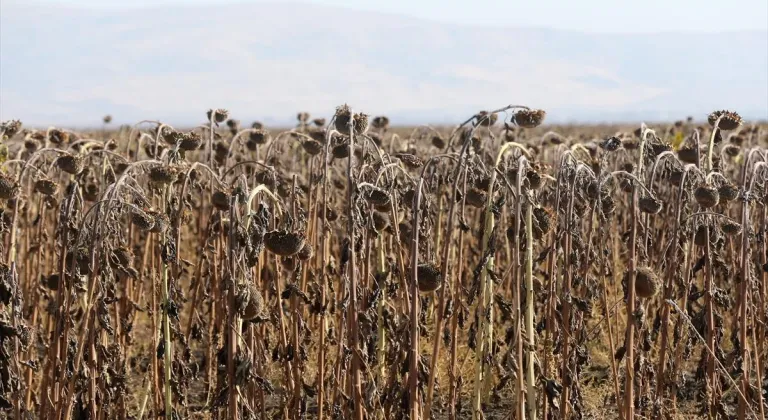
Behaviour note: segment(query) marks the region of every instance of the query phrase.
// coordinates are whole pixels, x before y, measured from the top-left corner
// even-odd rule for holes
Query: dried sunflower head
[[[353,115],[350,107],[347,104],[337,107],[334,124],[337,131],[345,135],[350,135],[350,123],[353,123],[353,129],[356,134],[363,134],[367,132],[369,124],[368,115],[361,113],[356,113]]]
[[[698,186],[694,192],[694,196],[697,202],[702,208],[707,209],[716,206],[719,202],[719,194],[718,189],[706,183],[705,183]]]
[[[14,198],[18,194],[19,190],[19,186],[15,179],[11,175],[0,173],[0,199],[8,200]]]
[[[203,142],[201,136],[194,132],[189,132],[183,134],[179,140],[178,145],[181,150],[190,151],[196,150],[201,147]]]
[[[2,136],[9,139],[13,137],[21,130],[22,126],[21,121],[17,120],[8,120],[0,123],[0,133],[2,133]]]
[[[538,109],[532,110],[523,109],[516,112],[513,117],[516,124],[521,127],[526,128],[534,128],[540,125],[543,121],[546,115],[546,111]]]
[[[373,211],[371,215],[373,227],[377,232],[381,232],[389,226],[389,216],[381,212]]]
[[[350,146],[348,142],[339,144],[333,147],[331,152],[333,157],[336,159],[341,159],[349,157],[350,153]]]
[[[721,110],[712,112],[708,116],[708,122],[713,128],[719,119],[719,123],[717,128],[726,131],[733,130],[741,126],[743,122],[742,117],[738,113],[726,110]]]
[[[270,133],[266,130],[262,129],[258,129],[250,132],[249,137],[250,141],[257,145],[262,145],[267,143],[271,138]]]
[[[168,228],[170,221],[168,216],[164,214],[157,211],[149,211],[148,214],[154,219],[154,223],[150,230],[153,233],[162,233]]]
[[[68,142],[70,137],[69,133],[58,129],[52,129],[49,133],[49,141],[54,144],[59,145],[64,144]]]
[[[230,197],[228,193],[222,190],[216,190],[212,195],[212,202],[215,208],[221,211],[229,211],[230,207]]]
[[[218,124],[222,123],[226,121],[229,115],[228,110],[224,109],[217,109],[213,110],[207,110],[207,117],[209,121],[213,121]]]
[[[389,193],[383,189],[376,187],[372,186],[368,186],[363,194],[364,199],[368,202],[375,206],[380,207],[384,206],[389,205],[391,198]]]
[[[323,150],[323,144],[317,140],[311,139],[305,139],[302,143],[302,147],[306,153],[310,155],[310,156],[314,156],[320,154]]]
[[[58,185],[56,182],[46,178],[42,179],[36,180],[34,187],[35,191],[41,194],[49,196],[55,195],[58,189]]]
[[[393,155],[393,156],[399,159],[407,168],[412,169],[418,169],[424,165],[424,161],[420,158],[412,154],[406,153],[400,153]]]
[[[390,121],[388,117],[384,116],[377,116],[373,118],[372,123],[373,128],[379,130],[383,130],[388,128],[390,123]]]
[[[149,231],[153,228],[155,223],[155,219],[152,215],[145,211],[141,210],[135,210],[132,214],[132,220],[133,224],[137,226],[140,230],[145,231]]]
[[[158,165],[150,168],[149,173],[149,178],[152,183],[159,185],[169,185],[177,180],[179,171],[177,167],[171,166],[164,166]]]
[[[280,256],[291,256],[300,252],[304,246],[305,242],[305,236],[298,232],[292,232],[285,230],[274,230],[264,234],[264,244],[269,251]]]
[[[658,214],[661,210],[663,206],[661,201],[653,197],[644,197],[638,200],[638,205],[641,212],[649,214]]]
[[[646,299],[655,296],[658,292],[660,288],[660,284],[657,275],[648,266],[638,268],[635,280],[635,292],[638,297]]]
[[[256,286],[249,282],[244,284],[240,284],[238,287],[235,299],[238,313],[243,320],[251,321],[265,315],[266,307],[264,300],[260,292]]]
[[[682,162],[688,163],[697,164],[699,158],[697,150],[693,148],[689,147],[682,147],[677,152],[678,159]]]
[[[439,289],[442,284],[442,278],[440,270],[435,264],[429,263],[423,263],[418,265],[417,270],[418,288],[421,293],[430,293]]]
[[[480,126],[487,127],[493,126],[498,120],[498,115],[494,113],[492,115],[487,111],[483,111],[478,112],[475,116],[476,121]]]
[[[730,183],[725,183],[719,187],[718,190],[719,197],[722,202],[729,202],[734,200],[738,198],[739,190],[737,187]]]
[[[84,169],[84,165],[83,158],[76,155],[66,154],[59,156],[56,160],[56,165],[63,171],[70,174],[75,175],[80,174]]]
[[[738,223],[729,221],[725,221],[721,226],[722,229],[725,234],[729,236],[734,236],[740,234],[742,231],[742,225]]]
[[[304,261],[309,260],[314,254],[314,252],[313,248],[310,243],[306,242],[299,252],[298,251],[297,257],[299,260]]]
[[[465,201],[467,205],[476,208],[481,208],[485,207],[487,200],[487,192],[476,188],[471,188],[466,191]]]

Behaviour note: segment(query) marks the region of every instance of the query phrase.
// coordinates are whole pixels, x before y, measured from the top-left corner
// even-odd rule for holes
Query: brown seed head
[[[305,242],[305,236],[298,232],[290,232],[286,230],[272,230],[274,231],[267,232],[264,237],[264,244],[269,251],[277,255],[284,256],[291,256],[299,253],[304,246]]]
[[[209,121],[212,119],[212,113],[213,115],[213,121],[218,124],[222,123],[227,120],[228,116],[228,110],[224,109],[217,109],[213,110],[207,110],[207,117]]]
[[[155,218],[150,214],[145,211],[137,210],[132,213],[132,220],[133,224],[137,226],[140,230],[145,231],[151,231],[154,226],[155,222]]]
[[[336,159],[343,159],[349,157],[350,153],[350,147],[348,142],[346,143],[342,143],[337,145],[332,148],[332,156]]]
[[[297,258],[302,261],[305,261],[310,259],[314,254],[313,248],[310,243],[305,243],[297,255]]]
[[[149,173],[149,178],[152,183],[159,185],[167,185],[175,182],[178,177],[179,170],[175,167],[171,166],[162,166],[158,165],[150,168]]]
[[[243,320],[250,321],[265,315],[266,306],[263,298],[257,287],[253,283],[250,282],[241,284],[238,287],[235,299],[238,314]]]
[[[79,156],[68,154],[59,156],[56,161],[56,165],[63,171],[72,175],[76,175],[83,171],[84,167],[83,159]]]
[[[150,231],[153,233],[162,233],[168,228],[170,221],[168,216],[164,214],[157,211],[151,211],[147,213],[154,219],[154,223]]]
[[[514,120],[517,125],[524,128],[534,128],[540,125],[543,121],[547,113],[543,110],[538,109],[534,110],[527,110],[523,109],[518,111],[514,115]]]
[[[322,152],[324,148],[322,143],[314,139],[310,140],[306,138],[302,143],[302,147],[306,153],[312,156],[318,155]]]
[[[99,200],[100,196],[99,187],[95,183],[89,182],[83,186],[83,196],[85,200],[91,202],[95,202]]]
[[[683,162],[687,163],[698,164],[698,154],[695,148],[687,147],[683,147],[677,151],[678,158]]]
[[[15,179],[11,175],[0,173],[0,199],[8,200],[13,198],[17,195],[19,191],[19,187]]]
[[[542,185],[542,178],[538,171],[533,169],[529,169],[526,174],[526,179],[528,187],[535,190],[540,188]]]
[[[54,144],[59,145],[67,143],[69,140],[69,133],[58,129],[52,129],[49,133],[49,141]]]
[[[376,211],[371,213],[373,227],[377,232],[381,232],[389,226],[389,216],[381,212]]]
[[[600,147],[607,151],[607,152],[611,152],[617,150],[622,146],[622,140],[615,136],[611,136],[601,142]]]
[[[661,210],[663,206],[661,201],[653,197],[644,197],[638,200],[638,204],[640,211],[644,213],[651,214],[658,214]]]
[[[373,118],[372,123],[373,128],[379,130],[387,129],[389,127],[390,121],[388,117],[384,116],[377,116]]]
[[[738,223],[729,221],[727,221],[721,225],[723,231],[726,235],[730,236],[734,236],[740,234],[742,231],[742,225]]]
[[[704,247],[706,244],[707,226],[701,224],[697,229],[694,235],[694,242],[697,246]],[[710,239],[710,243],[715,243],[717,240],[717,230],[709,230]]]
[[[475,118],[477,122],[480,126],[487,127],[493,126],[498,120],[498,114],[491,114],[487,111],[483,110],[476,114]]]
[[[741,151],[741,148],[735,144],[729,144],[724,146],[722,150],[725,154],[726,155],[730,157],[735,157],[739,155]]]
[[[321,128],[312,128],[308,130],[308,135],[314,140],[320,143],[325,144],[327,131],[325,129]]]
[[[737,146],[742,146],[745,141],[745,136],[741,134],[730,136],[729,142]]]
[[[40,179],[35,182],[34,190],[41,194],[49,196],[55,195],[58,189],[58,184],[50,179]]]
[[[466,190],[466,195],[465,200],[467,205],[477,208],[481,208],[485,207],[487,200],[487,192],[474,188]]]
[[[230,197],[226,192],[221,190],[216,190],[212,195],[212,202],[215,208],[221,211],[229,211],[230,207]]]
[[[20,131],[22,127],[21,121],[17,120],[8,120],[0,123],[0,133],[2,133],[2,136],[9,139],[16,135]]]
[[[353,121],[354,127],[354,132],[357,134],[363,134],[367,131],[369,123],[368,122],[368,115],[361,113],[356,113],[352,116],[352,109],[346,104],[337,107],[334,122],[336,130],[344,135],[350,135],[350,122]]]
[[[738,113],[726,110],[718,110],[720,111],[715,111],[708,115],[708,121],[713,128],[718,119],[720,119],[719,123],[718,128],[725,131],[733,130],[737,128],[742,125],[743,121],[741,117]]]
[[[24,145],[25,149],[31,153],[36,151],[40,146],[39,142],[33,139],[27,139],[24,141]]]
[[[372,186],[368,186],[363,194],[364,199],[368,202],[375,206],[384,206],[389,205],[391,199],[390,195],[386,190],[376,187]]]
[[[638,268],[635,280],[635,292],[638,297],[646,299],[655,296],[658,292],[660,288],[660,284],[657,276],[648,266]]]
[[[602,213],[606,216],[610,215],[614,213],[616,208],[615,203],[612,197],[607,195],[601,197],[601,209]]]
[[[719,202],[719,190],[708,184],[701,184],[694,192],[694,196],[697,202],[702,208],[707,209],[716,206]]]
[[[738,196],[739,191],[737,187],[730,183],[722,184],[718,189],[718,194],[721,201],[725,202],[729,202],[735,200]]]
[[[422,159],[412,154],[406,153],[399,153],[392,155],[397,158],[408,168],[413,170],[422,167],[424,163]]]
[[[258,184],[262,184],[266,186],[271,189],[277,185],[278,178],[277,173],[273,170],[265,169],[255,173],[254,178]]]
[[[439,289],[442,284],[442,278],[441,273],[438,267],[431,263],[423,263],[418,265],[417,270],[418,288],[421,293],[430,293]]]

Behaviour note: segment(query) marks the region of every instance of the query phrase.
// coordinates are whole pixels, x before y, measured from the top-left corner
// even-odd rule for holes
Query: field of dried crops
[[[631,126],[547,126],[544,111],[516,105],[479,113],[453,127],[397,127],[385,117],[370,117],[343,105],[328,120],[299,113],[295,128],[280,131],[255,123],[245,129],[223,109],[209,109],[201,126],[182,130],[154,120],[112,129],[106,116],[103,130],[32,129],[10,120],[0,126],[0,231],[0,417],[19,419],[431,419],[727,418],[764,419],[768,397],[768,254],[765,235],[768,198],[768,126],[743,121],[737,113],[725,110],[672,123]]]

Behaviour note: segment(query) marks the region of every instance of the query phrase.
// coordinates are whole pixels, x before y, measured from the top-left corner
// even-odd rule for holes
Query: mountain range
[[[502,28],[443,23],[397,15],[297,3],[284,3],[164,6],[147,9],[101,10],[4,1],[0,9],[0,119],[18,118],[30,125],[97,126],[104,114],[113,114],[116,124],[156,118],[175,125],[195,124],[204,121],[207,108],[226,108],[243,123],[258,120],[273,124],[290,124],[299,110],[327,118],[343,102],[371,115],[388,115],[394,124],[455,123],[480,110],[517,103],[547,110],[549,122],[616,122],[674,120],[691,115],[700,121],[713,109],[733,109],[749,119],[768,119],[768,31],[719,32],[712,22],[703,22],[699,33],[610,34],[573,32],[547,28]],[[644,23],[628,21],[628,27]]]

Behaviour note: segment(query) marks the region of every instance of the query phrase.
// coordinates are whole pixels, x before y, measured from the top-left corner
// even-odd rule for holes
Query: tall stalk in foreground
[[[492,171],[487,193],[484,214],[484,221],[481,258],[486,261],[482,264],[480,275],[480,299],[477,308],[480,338],[477,345],[476,356],[475,379],[473,395],[473,419],[479,419],[482,414],[482,407],[483,395],[487,395],[485,387],[491,377],[491,367],[490,363],[493,341],[493,306],[494,292],[493,281],[487,273],[494,270],[494,254],[486,255],[489,251],[489,247],[495,224],[493,190],[497,176],[497,169],[506,151],[513,147],[520,149],[524,154],[529,155],[527,149],[519,143],[510,142],[503,144],[498,153]]]
[[[162,285],[163,301],[164,302],[162,314],[164,347],[164,383],[165,405],[165,420],[173,420],[172,395],[171,387],[172,351],[172,345],[169,314],[170,305],[169,286],[169,270],[167,258],[162,258],[162,273],[163,281]],[[169,186],[165,184],[163,195],[163,206],[165,209],[169,197],[168,192]],[[168,235],[162,232],[162,247],[168,246]]]
[[[637,269],[637,237],[638,229],[637,225],[638,197],[639,188],[642,184],[644,157],[644,149],[648,136],[655,133],[643,124],[641,128],[641,138],[636,176],[638,180],[633,183],[630,214],[631,224],[631,231],[629,247],[629,271],[627,289],[627,306],[625,340],[624,344],[626,361],[624,399],[624,418],[629,420],[634,419],[634,379],[635,375],[634,362],[634,335],[636,304],[635,288]]]
[[[525,276],[526,298],[525,326],[527,335],[526,360],[526,364],[525,375],[527,388],[526,393],[527,412],[529,420],[537,420],[537,408],[534,367],[535,349],[534,311],[533,272],[533,202],[529,196],[526,208],[525,224],[526,232]],[[522,200],[522,196],[518,196],[518,200]]]
[[[749,182],[749,187],[747,187],[749,169],[752,153],[749,154],[745,164],[743,182],[743,190],[741,224],[742,228],[741,237],[741,272],[742,278],[739,287],[740,304],[739,309],[739,339],[741,343],[741,358],[743,365],[743,373],[740,387],[743,395],[749,395],[750,383],[749,371],[751,367],[747,366],[749,359],[749,350],[747,334],[748,328],[747,308],[749,300],[748,296],[749,292],[748,285],[750,281],[750,250],[749,239],[750,221],[749,204],[753,186],[760,170],[768,167],[767,162],[758,162],[752,171],[752,178]],[[738,414],[740,420],[746,419],[747,400],[739,399]],[[762,414],[763,412],[762,395],[758,392],[758,405]],[[756,368],[757,382],[760,385],[762,372]],[[759,367],[760,356],[759,352],[755,357]]]

